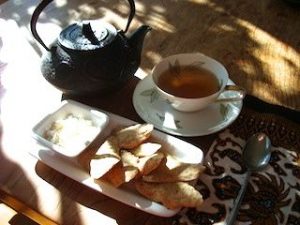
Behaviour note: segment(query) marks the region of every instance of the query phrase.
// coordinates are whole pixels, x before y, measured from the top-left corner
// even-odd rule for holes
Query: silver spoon
[[[244,163],[247,168],[247,171],[245,177],[245,181],[241,188],[236,200],[235,200],[233,209],[231,211],[232,214],[227,223],[227,225],[233,225],[235,221],[242,201],[245,193],[248,182],[252,172],[260,170],[264,168],[268,163],[270,159],[271,153],[270,154],[271,143],[270,139],[266,135],[262,133],[258,133],[249,138],[244,148],[242,155],[242,159]]]

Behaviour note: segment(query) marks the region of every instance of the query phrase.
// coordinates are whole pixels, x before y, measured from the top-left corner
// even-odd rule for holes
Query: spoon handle
[[[227,225],[232,225],[234,224],[239,211],[239,209],[246,191],[248,182],[251,174],[251,171],[249,170],[248,169],[245,176],[245,180],[237,197],[235,201],[234,200],[234,205],[231,211],[231,215],[228,220]]]

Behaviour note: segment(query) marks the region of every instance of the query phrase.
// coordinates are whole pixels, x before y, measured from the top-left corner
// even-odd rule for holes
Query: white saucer
[[[167,101],[161,98],[156,90],[155,90],[153,82],[150,75],[139,82],[136,87],[133,94],[133,104],[136,111],[143,120],[154,125],[158,129],[167,133],[180,136],[201,136],[211,134],[219,131],[227,127],[237,118],[241,111],[243,102],[242,101],[227,103],[215,103],[208,107],[200,111],[188,113],[184,112],[180,112],[171,107]],[[222,94],[225,95],[231,95],[230,91]],[[234,82],[230,81],[228,82],[232,84]]]

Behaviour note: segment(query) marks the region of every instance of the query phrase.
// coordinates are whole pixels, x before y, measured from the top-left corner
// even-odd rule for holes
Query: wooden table
[[[295,8],[287,6],[284,2],[268,0],[260,3],[254,8],[244,1],[238,1],[239,9],[228,0],[224,3],[201,1],[178,2],[166,1],[137,2],[137,16],[133,24],[133,28],[144,22],[148,22],[154,29],[150,37],[146,39],[141,68],[136,75],[140,77],[145,76],[161,58],[170,54],[197,50],[219,59],[228,69],[233,80],[246,88],[249,93],[270,103],[300,110],[299,101],[300,72],[299,38],[300,20]],[[44,80],[39,69],[41,48],[32,40],[28,27],[31,12],[37,1],[29,0],[17,6],[17,2],[9,1],[1,5],[1,17],[6,21],[0,21],[0,33],[3,38],[4,46],[0,53],[8,63],[7,67],[1,75],[1,82],[5,90],[2,94],[1,105],[1,119],[0,182],[1,188],[31,208],[60,224],[117,224],[121,225],[132,224],[172,224],[172,218],[160,218],[126,206],[94,191],[61,174],[30,156],[27,151],[32,147],[30,134],[32,126],[46,113],[59,105],[62,97],[61,93]],[[59,26],[63,27],[75,18],[91,17],[96,18],[106,13],[106,19],[123,27],[126,21],[127,6],[121,1],[98,1],[101,3],[74,1],[65,5],[61,0],[55,3],[61,7],[59,11],[51,5],[38,27],[45,38],[51,40],[59,29]],[[77,98],[76,100],[123,116],[138,122],[142,122],[134,110],[131,101],[132,93],[139,79],[135,77],[121,90],[105,98]],[[241,119],[251,121],[250,115],[259,115],[271,124],[277,117],[273,112],[279,112],[279,121],[286,121],[284,116],[288,114],[290,118],[297,118],[297,112],[268,105],[267,109],[274,110],[270,115],[258,108],[249,99]],[[206,152],[217,134],[202,137],[188,138],[184,139],[202,148]],[[299,124],[288,121],[287,126],[293,128],[297,136],[300,132]],[[278,144],[283,144],[290,148],[297,148],[300,142],[284,143],[277,139]],[[53,24],[44,23],[56,14]],[[200,21],[202,25],[192,29],[193,24]],[[53,31],[48,37],[45,33],[47,29]],[[218,41],[223,41],[227,44],[218,45]],[[261,13],[257,17],[253,16],[257,11]],[[92,9],[89,5],[96,4]],[[285,76],[283,83],[281,76]]]
[[[300,25],[299,6],[289,5],[283,0],[264,0],[257,3],[241,0],[211,1],[198,0],[188,1],[164,0],[142,1],[136,2],[136,15],[129,29],[129,33],[136,29],[141,24],[149,24],[154,29],[146,36],[141,67],[147,74],[161,58],[178,53],[199,51],[218,60],[228,69],[231,79],[236,83],[246,88],[248,93],[264,101],[300,111],[300,93],[299,89],[300,83],[299,75],[300,59],[299,55],[300,47],[299,41]],[[55,0],[45,9],[44,13],[38,21],[38,31],[45,43],[50,44],[57,36],[61,29],[75,21],[83,19],[103,19],[113,24],[120,29],[125,29],[129,8],[126,0],[103,1],[99,0],[75,0],[71,1]],[[33,10],[39,2],[38,0],[30,0],[26,1],[8,1],[1,5],[1,18],[15,20],[39,54],[41,54],[42,48],[32,38],[29,28],[29,23]]]

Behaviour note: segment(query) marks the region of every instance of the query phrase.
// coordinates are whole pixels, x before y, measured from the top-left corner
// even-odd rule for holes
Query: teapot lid
[[[101,48],[111,43],[114,39],[117,34],[117,30],[111,24],[98,20],[87,20],[89,21],[84,21],[80,23],[75,23],[69,26],[63,30],[60,34],[58,38],[58,42],[63,46],[70,49],[75,50],[93,50]]]

